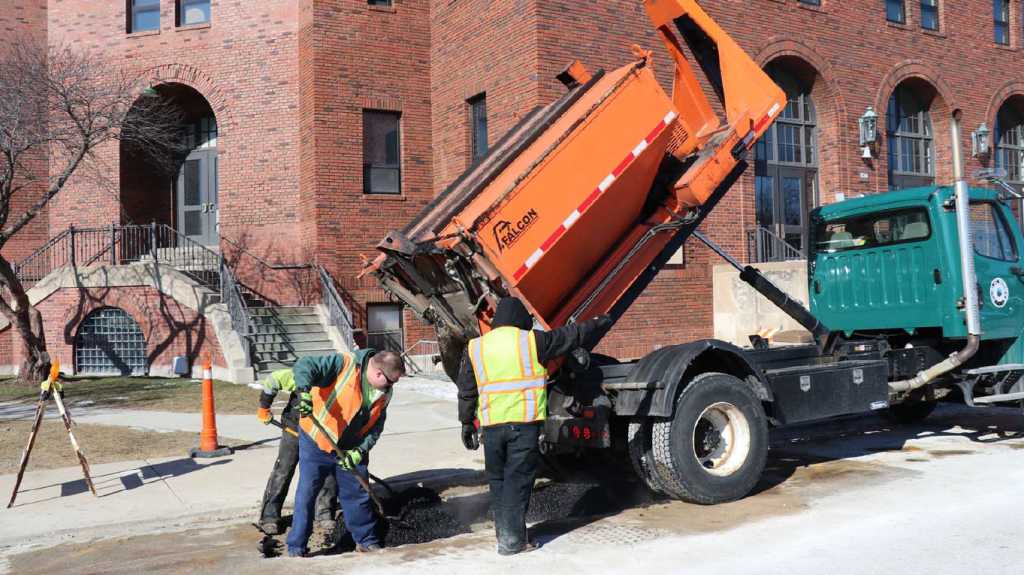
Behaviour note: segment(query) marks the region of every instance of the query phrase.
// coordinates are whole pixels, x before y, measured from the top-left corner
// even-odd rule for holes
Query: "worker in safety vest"
[[[291,369],[277,370],[266,377],[260,396],[257,418],[265,424],[270,424],[273,416],[270,409],[278,393],[282,391],[290,393],[290,398],[279,418],[286,429],[282,430],[278,456],[266,486],[259,517],[260,528],[267,534],[274,535],[279,532],[279,522],[282,510],[299,458],[299,441],[298,437],[299,417],[297,410],[299,396],[295,392],[294,377]],[[337,505],[337,485],[334,475],[328,475],[316,499],[315,516],[320,527],[326,531],[333,531],[336,526],[334,515]]]
[[[546,363],[595,341],[613,324],[609,315],[547,331],[532,330],[533,321],[524,304],[518,298],[506,297],[499,301],[490,331],[481,337],[469,341],[457,380],[462,439],[466,449],[474,450],[479,447],[475,420],[479,420],[485,452],[485,472],[489,485],[499,554],[510,555],[536,549],[538,544],[527,536],[526,517],[539,463],[539,437],[547,410]]]
[[[349,353],[302,358],[293,365],[295,389],[300,398],[297,408],[300,414],[299,451],[299,480],[296,492],[292,524],[287,540],[288,556],[303,556],[308,553],[308,541],[312,531],[314,500],[328,475],[335,475],[344,521],[356,544],[358,552],[378,551],[381,547],[376,528],[377,520],[370,497],[353,475],[358,473],[368,480],[368,453],[375,445],[384,427],[387,406],[393,394],[392,387],[405,373],[403,361],[396,352],[368,349]],[[337,444],[345,455],[340,460],[335,454],[333,443]],[[329,437],[319,430],[313,422],[314,416],[327,431]]]

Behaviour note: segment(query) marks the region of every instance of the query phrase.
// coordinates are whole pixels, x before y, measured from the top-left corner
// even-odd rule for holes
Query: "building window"
[[[402,306],[391,304],[369,304],[367,308],[367,347],[380,351],[389,350],[399,353],[404,353],[404,334],[402,316]]]
[[[993,0],[994,18],[994,40],[997,44],[1010,45],[1009,32],[1009,0]]]
[[[922,28],[935,31],[939,30],[938,0],[921,0],[921,22]]]
[[[809,5],[820,6],[821,4],[821,0],[798,0],[799,3],[807,4]]]
[[[122,309],[114,307],[107,307],[92,312],[83,321],[75,340],[75,355],[77,372],[82,374],[127,375],[144,375],[147,371],[147,358],[145,338],[138,323]]]
[[[472,161],[475,162],[485,154],[488,150],[488,133],[486,95],[482,94],[469,100],[470,112],[471,147]]]
[[[156,30],[160,30],[160,4],[159,0],[129,0],[128,9],[129,20],[128,23],[128,33]]]
[[[929,109],[918,96],[905,86],[900,85],[889,98],[886,122],[889,191],[934,184],[933,147],[933,138]]]
[[[363,110],[363,154],[364,176],[364,192],[368,194],[401,194],[401,189],[399,125],[400,113],[390,112]]]
[[[809,88],[780,66],[770,64],[765,71],[787,94],[787,103],[776,120],[755,145],[755,212],[757,225],[771,232],[800,252],[805,248],[805,215],[813,201],[817,183],[817,139],[816,116]],[[762,261],[775,260],[783,257],[781,250],[768,249],[757,258]]]
[[[186,26],[211,22],[211,4],[210,0],[177,0],[177,12],[176,17],[178,26]]]
[[[379,6],[392,7],[392,0],[368,0],[368,5],[375,6]]]
[[[1024,143],[1024,115],[1021,111],[1021,107],[1013,103],[1007,102],[1002,105],[997,115],[994,131],[994,163],[996,168],[1002,168],[1007,171],[1006,182],[1019,192],[1024,191]],[[1020,204],[1013,202],[1013,208],[1021,218]],[[1024,228],[1024,221],[1019,221]]]
[[[905,23],[905,11],[904,0],[885,0],[886,15],[886,19],[891,22],[901,23]]]

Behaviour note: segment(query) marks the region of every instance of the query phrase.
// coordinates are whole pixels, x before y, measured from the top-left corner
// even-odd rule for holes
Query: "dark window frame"
[[[821,0],[797,0],[798,2],[799,3],[816,6],[821,6]]]
[[[470,142],[471,162],[475,163],[489,151],[487,107],[486,93],[482,93],[467,100],[469,106],[470,122]],[[484,141],[481,143],[479,138],[478,123],[481,117],[482,110],[483,130]]]
[[[971,238],[972,247],[976,255],[994,261],[1010,263],[1014,263],[1020,261],[1020,253],[1010,226],[997,202],[988,200],[971,200],[969,206],[982,205],[987,205],[994,216],[1001,224],[1008,240],[1014,255],[1014,259],[1004,259],[991,256],[983,253],[978,250],[975,244],[975,237]],[[972,229],[975,229],[973,218],[972,220]]]
[[[368,6],[389,7],[394,6],[392,0],[367,0]]]
[[[195,26],[203,24],[210,24],[212,21],[212,0],[175,0],[175,23],[176,27],[189,26]],[[184,9],[187,5],[203,3],[208,5],[209,16],[205,21],[186,24],[183,21]]]
[[[903,176],[928,180],[934,183],[935,175],[935,141],[933,125],[930,115],[930,108],[919,95],[905,85],[898,85],[890,96],[886,112],[886,141],[888,181],[890,189],[894,189],[892,184]],[[923,170],[907,169],[905,162],[905,145],[911,146],[921,165],[925,166]],[[906,114],[907,103],[916,103],[918,110],[915,114]],[[918,129],[903,130],[904,120],[916,123]],[[897,112],[894,119],[893,111]],[[912,97],[913,102],[907,100]]]
[[[1010,23],[1010,4],[1009,0],[993,0],[993,40],[995,44],[1008,46],[1011,44]],[[999,12],[1003,13],[1001,16]]]
[[[940,15],[939,13],[940,9],[939,0],[920,0],[921,19],[921,25],[922,29],[932,31],[940,31],[941,27]],[[934,19],[934,27],[926,25],[927,19],[925,14],[931,14]]]
[[[160,0],[139,6],[135,6],[135,0],[126,0],[126,27],[127,33],[159,31],[161,27],[161,2]],[[136,30],[134,25],[135,23],[135,17],[138,12],[147,12],[154,11],[157,13],[157,24],[156,28],[148,28],[144,30]]]
[[[846,217],[842,217],[819,222],[817,228],[814,232],[813,251],[817,253],[835,253],[855,250],[874,249],[918,242],[923,242],[928,240],[932,237],[934,229],[927,208],[920,206],[916,206],[875,212],[868,212]],[[873,218],[872,227],[878,220],[913,213],[920,213],[925,215],[925,222],[928,226],[928,234],[924,236],[870,245],[823,249],[821,245],[823,236],[829,225],[843,224],[869,216]]]
[[[906,24],[907,16],[906,4],[905,0],[885,0],[886,21],[901,24]],[[898,19],[890,18],[890,12],[891,8],[898,6]]]
[[[363,130],[366,131],[366,119],[368,114],[375,114],[393,116],[395,120],[396,148],[396,163],[392,164],[385,163],[379,164],[368,163],[366,159],[367,151],[364,133],[363,151],[363,190],[365,195],[384,196],[402,196],[402,116],[401,112],[392,110],[363,109]],[[371,171],[380,169],[396,171],[397,185],[397,191],[375,191],[371,189],[372,180]]]

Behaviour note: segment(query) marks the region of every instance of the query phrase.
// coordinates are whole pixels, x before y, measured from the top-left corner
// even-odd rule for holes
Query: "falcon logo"
[[[539,217],[535,209],[530,209],[517,222],[512,222],[505,220],[500,220],[494,225],[493,230],[495,241],[499,248],[499,253],[515,244],[521,235],[526,231],[537,221]]]

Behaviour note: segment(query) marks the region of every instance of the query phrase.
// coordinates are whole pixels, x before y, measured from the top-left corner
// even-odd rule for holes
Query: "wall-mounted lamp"
[[[150,82],[147,88],[142,89],[140,92],[140,96],[147,98],[159,98],[160,96],[159,92],[154,89],[151,82]]]
[[[869,159],[872,157],[871,150],[869,145],[876,141],[877,122],[879,117],[869,105],[866,112],[859,120],[860,145],[863,146],[862,158]]]
[[[991,132],[983,121],[976,132],[972,132],[971,136],[972,142],[972,154],[974,157],[987,156],[990,150],[990,142]]]

